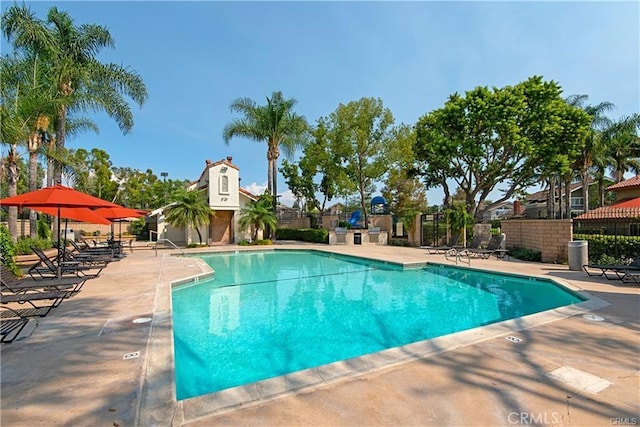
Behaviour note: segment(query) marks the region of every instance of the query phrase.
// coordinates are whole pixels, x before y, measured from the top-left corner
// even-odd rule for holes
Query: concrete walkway
[[[469,331],[411,346],[391,363],[378,363],[400,353],[396,350],[348,363],[336,364],[316,377],[294,382],[277,379],[181,402],[174,401],[170,299],[170,282],[209,273],[209,268],[198,258],[172,256],[173,252],[137,247],[126,259],[109,265],[99,278],[87,282],[81,292],[45,317],[31,322],[22,339],[1,346],[1,421],[2,426],[174,425],[204,426],[215,425],[517,425],[521,424],[593,426],[640,423],[640,288],[567,270],[567,266],[492,260],[472,260],[471,267],[553,278],[594,298],[581,309],[559,310]],[[359,247],[281,244],[288,248],[316,248],[404,263],[453,263],[438,255],[429,255],[421,249],[371,246]],[[603,322],[584,319],[585,312],[602,316]],[[520,342],[507,341],[506,336],[521,338]],[[226,247],[207,251],[246,248]]]

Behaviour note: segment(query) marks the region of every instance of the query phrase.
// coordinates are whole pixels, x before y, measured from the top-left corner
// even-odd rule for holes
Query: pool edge
[[[577,293],[587,299],[586,301],[463,331],[317,367],[193,398],[177,401],[175,391],[172,320],[171,311],[171,290],[173,286],[187,283],[190,277],[167,283],[159,283],[148,354],[149,360],[144,369],[138,425],[180,425],[247,406],[259,404],[331,384],[369,373],[432,356],[515,332],[524,330],[611,305],[564,279],[533,275],[520,275],[549,281]],[[452,266],[435,262],[407,263],[411,268],[430,264]],[[211,276],[210,268],[202,261],[203,273],[192,277]],[[476,268],[471,268],[482,272],[512,275],[519,274]],[[300,250],[310,250],[324,252],[331,250],[305,248]],[[268,250],[288,250],[292,249],[268,248]],[[388,262],[392,264],[405,265],[400,263]]]

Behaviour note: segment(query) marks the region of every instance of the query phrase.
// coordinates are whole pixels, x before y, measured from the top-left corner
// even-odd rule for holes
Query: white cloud
[[[246,190],[257,196],[263,195],[267,188],[267,183],[265,182],[261,184],[255,182],[243,187]],[[286,191],[279,193],[279,202],[284,205],[291,207],[296,200],[291,190],[287,189]]]
[[[291,190],[287,189],[286,191],[279,194],[280,198],[279,200],[282,205],[286,205],[287,206],[292,207],[296,199],[294,195]]]
[[[259,184],[255,182],[254,182],[249,185],[244,187],[244,189],[257,196],[263,195],[267,187],[267,183],[265,182],[261,184]]]

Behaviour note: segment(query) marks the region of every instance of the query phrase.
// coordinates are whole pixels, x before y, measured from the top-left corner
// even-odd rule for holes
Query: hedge
[[[603,235],[581,234],[574,234],[574,240],[584,240],[588,241],[588,246],[589,260],[591,263],[596,262],[604,257],[608,258],[615,256],[620,260],[635,259],[640,253],[640,237],[636,236],[621,236]]]
[[[281,228],[276,230],[276,238],[282,240],[295,240],[316,243],[328,243],[328,231],[325,229],[285,229]]]

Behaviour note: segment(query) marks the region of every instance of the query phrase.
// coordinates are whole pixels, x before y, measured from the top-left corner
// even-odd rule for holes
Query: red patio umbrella
[[[96,211],[85,207],[33,207],[34,210],[47,214],[77,221],[90,223],[107,225],[111,224],[111,221],[103,216],[99,215]]]
[[[55,185],[15,196],[0,199],[0,206],[16,206],[20,208],[25,207],[37,209],[40,208],[56,208],[56,213],[58,225],[58,241],[60,241],[60,220],[62,208],[74,208],[81,207],[88,208],[109,207],[118,206],[118,205],[62,185]],[[60,270],[57,274],[60,275]]]
[[[123,219],[128,218],[137,218],[146,215],[147,211],[129,208],[122,206],[115,206],[111,207],[97,208],[94,212],[108,219],[113,221],[118,220],[119,224],[119,235],[121,238],[121,224]],[[112,223],[112,237],[114,232]]]

